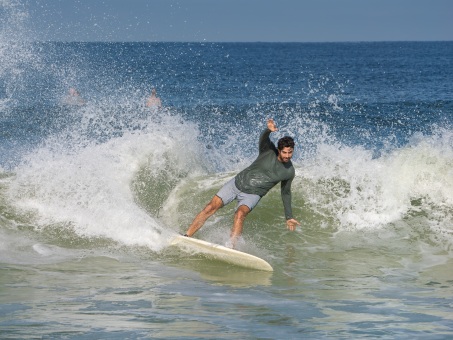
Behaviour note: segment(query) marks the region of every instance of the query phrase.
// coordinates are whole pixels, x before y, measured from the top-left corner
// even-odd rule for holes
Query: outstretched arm
[[[281,186],[281,194],[283,202],[285,212],[286,222],[287,228],[292,231],[294,231],[299,224],[300,226],[300,223],[292,217],[292,210],[291,203],[292,199],[291,190],[292,179],[286,181],[282,181]]]

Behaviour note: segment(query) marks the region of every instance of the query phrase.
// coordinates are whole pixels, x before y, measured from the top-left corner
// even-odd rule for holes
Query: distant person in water
[[[84,105],[85,103],[85,102],[81,97],[78,91],[74,88],[70,88],[66,97],[64,100],[64,104],[71,105]]]
[[[287,136],[280,139],[276,147],[270,139],[270,134],[278,129],[272,118],[267,121],[267,128],[262,133],[259,140],[259,154],[256,160],[249,166],[224,185],[205,207],[194,219],[184,236],[191,237],[202,227],[207,219],[214,214],[217,210],[231,202],[237,199],[237,206],[228,246],[234,248],[238,239],[242,233],[243,227],[243,223],[246,217],[257,204],[264,195],[279,182],[281,183],[281,195],[283,202],[287,228],[293,232],[300,223],[293,218],[291,203],[291,187],[292,181],[295,176],[295,170],[291,161],[293,154],[295,144],[293,138]]]
[[[150,96],[147,100],[146,105],[146,107],[153,108],[159,108],[162,106],[161,99],[158,97],[157,97],[155,88],[153,88]]]

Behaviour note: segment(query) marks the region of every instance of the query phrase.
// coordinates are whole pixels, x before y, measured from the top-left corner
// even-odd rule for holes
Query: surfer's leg
[[[221,198],[216,195],[212,199],[199,214],[195,217],[193,221],[189,227],[186,233],[186,235],[190,237],[203,226],[207,219],[214,214],[217,210],[223,206],[223,202]]]
[[[250,211],[251,211],[249,207],[245,205],[240,205],[235,212],[233,226],[230,237],[232,248],[234,248],[236,243],[238,239],[242,233],[243,227],[243,223],[246,217]]]

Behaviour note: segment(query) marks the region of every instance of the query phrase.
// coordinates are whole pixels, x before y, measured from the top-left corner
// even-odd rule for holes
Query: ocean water
[[[0,6],[3,25],[0,40],[0,338],[5,339],[297,339],[450,339],[453,335],[453,42],[295,43],[36,43],[26,20],[27,8],[5,0]],[[293,211],[302,226],[295,232],[286,231],[279,189],[274,188],[248,217],[239,249],[266,259],[275,268],[273,273],[242,269],[168,247],[173,234],[185,231],[195,215],[229,178],[253,161],[257,154],[257,141],[268,117],[273,117],[280,128],[272,137],[274,141],[286,134],[296,139]],[[195,236],[218,244],[227,242],[234,209],[233,205],[221,209]],[[153,86],[164,103],[161,111],[144,106]],[[70,88],[77,88],[84,104],[70,104],[64,99]]]

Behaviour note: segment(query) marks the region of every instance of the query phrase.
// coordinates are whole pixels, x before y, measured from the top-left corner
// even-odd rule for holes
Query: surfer
[[[147,99],[146,106],[146,107],[155,108],[160,108],[162,105],[161,100],[156,94],[156,90],[157,89],[153,88],[151,94],[151,96]]]
[[[86,103],[85,102],[82,98],[79,93],[76,89],[71,87],[69,90],[67,95],[63,102],[64,104],[69,105],[83,105]]]
[[[295,144],[293,138],[286,136],[279,140],[276,148],[274,144],[270,139],[270,134],[278,130],[273,119],[267,120],[267,128],[262,133],[259,140],[259,154],[256,160],[249,166],[224,185],[206,206],[203,210],[198,213],[189,227],[184,236],[192,237],[204,224],[206,220],[216,212],[220,208],[236,199],[238,202],[236,211],[234,217],[233,225],[230,236],[230,245],[233,249],[239,237],[242,233],[243,223],[247,215],[257,204],[266,193],[279,182],[281,183],[281,195],[283,202],[287,228],[293,232],[300,223],[293,218],[291,204],[291,185],[292,181],[295,176],[295,170],[291,161],[293,154]]]

